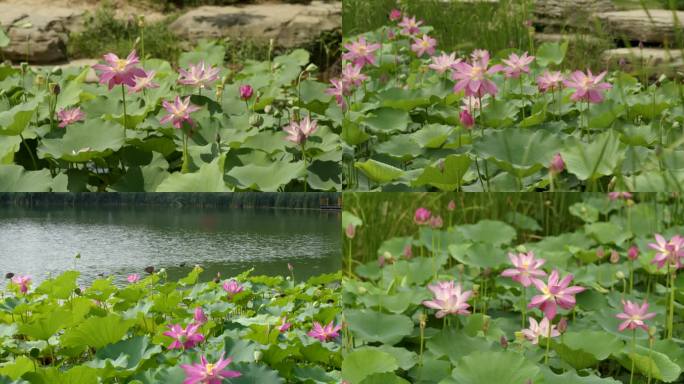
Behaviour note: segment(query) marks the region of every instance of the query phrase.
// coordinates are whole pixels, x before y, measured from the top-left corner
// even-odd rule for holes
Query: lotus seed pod
[[[273,107],[270,105],[268,105],[264,107],[264,112],[267,114],[271,114],[273,111]]]
[[[523,342],[525,339],[525,337],[523,333],[524,332],[518,331],[516,332],[515,333],[515,340],[518,342]]]
[[[502,335],[500,339],[500,343],[503,348],[506,349],[508,347],[509,343],[507,338],[503,335]]]
[[[34,84],[38,87],[42,87],[44,84],[45,86],[46,79],[43,75],[37,75],[34,79]]]

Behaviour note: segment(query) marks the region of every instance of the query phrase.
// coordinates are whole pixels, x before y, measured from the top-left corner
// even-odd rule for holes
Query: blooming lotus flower
[[[339,335],[340,325],[334,326],[333,321],[323,327],[319,322],[314,322],[311,330],[306,334],[309,336],[317,339],[323,342],[330,341],[336,339]]]
[[[202,325],[193,323],[188,325],[185,329],[179,324],[169,325],[169,331],[163,333],[163,335],[173,338],[174,340],[168,347],[168,349],[189,349],[194,347],[205,339],[203,335],[198,332],[198,328]]]
[[[147,72],[143,70],[144,76],[135,76],[135,85],[129,89],[129,93],[136,93],[140,92],[145,89],[159,88],[159,84],[155,83],[152,81],[156,75],[156,71],[151,71]]]
[[[437,72],[437,73],[442,74],[448,70],[453,69],[457,63],[462,61],[459,57],[458,60],[455,56],[455,52],[448,55],[445,53],[443,53],[439,56],[435,56],[431,57],[432,63],[427,66]]]
[[[467,129],[472,128],[474,125],[474,119],[473,117],[468,110],[461,110],[459,114],[459,118],[462,125]]]
[[[105,54],[103,57],[107,64],[97,64],[92,67],[95,71],[100,71],[99,80],[101,84],[108,84],[109,90],[118,85],[123,85],[131,87],[135,87],[135,77],[145,77],[146,74],[144,70],[136,66],[139,62],[135,49],[125,59],[121,59],[113,53]]]
[[[540,269],[544,264],[546,260],[535,258],[534,253],[531,251],[527,253],[520,253],[517,255],[513,253],[509,253],[508,256],[515,268],[504,270],[501,274],[501,276],[510,277],[515,281],[521,284],[525,287],[529,287],[532,283],[532,279],[546,275],[546,272]]]
[[[415,38],[413,43],[411,46],[412,51],[415,52],[418,57],[422,57],[426,53],[429,55],[434,55],[435,49],[437,43],[436,39],[431,37],[426,34],[423,34],[422,38]]]
[[[480,59],[473,60],[472,64],[462,62],[455,64],[455,70],[453,77],[457,82],[454,88],[454,92],[458,92],[465,89],[465,96],[474,96],[481,97],[487,94],[496,95],[498,89],[493,81],[488,77],[502,70],[502,65],[495,65],[488,69],[489,61],[489,54],[485,51]]]
[[[206,323],[208,319],[203,310],[201,307],[196,307],[194,311],[194,314],[193,318],[196,324],[201,324],[199,325]]]
[[[224,290],[228,293],[231,298],[235,295],[243,291],[244,287],[235,280],[231,280],[224,282],[222,286]]]
[[[529,65],[534,61],[535,57],[533,56],[528,56],[528,52],[525,52],[519,56],[513,52],[507,59],[501,60],[505,65],[503,70],[507,78],[519,78],[521,73],[530,73]]]
[[[614,201],[619,199],[623,199],[627,200],[632,198],[632,194],[629,192],[611,192],[609,193],[608,194],[608,198],[612,201]]]
[[[85,114],[81,111],[80,106],[76,108],[68,109],[62,109],[58,111],[57,116],[60,121],[58,127],[63,128],[78,121],[84,120]]]
[[[375,65],[375,57],[374,52],[382,47],[381,45],[376,43],[368,43],[364,37],[359,37],[358,41],[353,41],[346,44],[343,46],[349,51],[343,54],[342,59],[351,61],[354,64],[361,66],[368,64]]]
[[[253,95],[253,88],[249,85],[243,85],[239,87],[239,90],[240,98],[245,101],[251,99]]]
[[[201,109],[197,106],[190,104],[190,95],[183,100],[177,95],[173,103],[166,101],[161,102],[163,106],[170,114],[165,116],[160,120],[161,125],[171,121],[176,130],[182,128],[183,123],[185,122],[194,127],[194,120],[191,119],[190,114]]]
[[[307,140],[317,129],[317,120],[312,120],[307,116],[298,123],[294,121],[290,122],[289,126],[284,127],[284,131],[289,135],[285,139],[297,144],[300,144]]]
[[[572,309],[576,303],[574,296],[578,293],[583,292],[586,288],[578,286],[568,286],[573,278],[573,274],[569,274],[561,280],[558,271],[554,269],[550,275],[547,284],[540,280],[535,278],[531,279],[533,283],[542,294],[534,296],[528,305],[528,308],[538,307],[551,321],[556,315],[558,306],[564,309]]]
[[[649,304],[645,300],[640,306],[628,300],[623,302],[623,312],[616,315],[617,318],[624,320],[618,327],[619,332],[628,329],[633,330],[637,328],[641,328],[648,332],[648,326],[643,322],[656,316],[655,312],[648,313]]]
[[[213,67],[210,65],[206,65],[204,61],[200,61],[198,64],[190,65],[187,71],[183,69],[179,69],[180,78],[178,79],[178,83],[203,89],[207,87],[210,84],[218,80],[218,75],[221,70],[217,67]]]
[[[684,239],[676,234],[670,241],[666,241],[662,235],[658,234],[655,235],[656,243],[650,243],[649,247],[658,251],[652,261],[653,264],[657,264],[659,268],[663,268],[666,263],[676,268],[682,268],[682,263],[681,258],[684,257]]]
[[[533,318],[529,316],[529,321],[530,325],[528,329],[524,329],[521,331],[525,338],[530,341],[534,344],[538,344],[540,336],[545,338],[549,337],[549,326],[551,327],[550,334],[552,338],[561,335],[554,325],[550,324],[549,319],[545,317],[539,323]]]
[[[361,72],[363,67],[357,64],[347,64],[342,70],[342,80],[346,85],[360,86],[369,78]]]
[[[395,8],[396,9],[392,9],[389,15],[389,19],[392,21],[397,21],[401,19],[402,18],[402,14],[400,10]]]
[[[547,69],[542,75],[537,78],[537,82],[539,90],[543,92],[553,91],[559,88],[563,83],[564,79],[562,74],[558,71],[550,72]]]
[[[592,103],[599,103],[603,101],[603,91],[612,88],[612,85],[606,82],[601,82],[607,72],[605,71],[596,76],[592,74],[591,70],[588,70],[586,74],[581,71],[576,71],[571,74],[570,78],[564,81],[564,86],[575,89],[575,91],[571,97],[572,101],[578,101],[583,100]]]
[[[549,167],[550,172],[553,174],[558,174],[562,172],[565,168],[565,164],[562,158],[560,153],[558,153],[554,155],[554,156]]]
[[[347,105],[344,97],[349,95],[349,90],[346,84],[343,80],[339,79],[331,79],[330,81],[333,86],[325,90],[326,94],[334,96],[339,107],[345,109]]]
[[[27,275],[24,276],[18,275],[12,277],[11,282],[17,286],[19,287],[19,289],[22,294],[26,294],[29,290],[29,286],[32,280],[31,276]]]
[[[140,275],[138,274],[131,274],[127,276],[127,281],[132,284],[138,282],[140,279]]]
[[[419,225],[421,225],[428,224],[431,216],[431,212],[427,209],[423,207],[419,207],[415,212],[414,217],[414,222]]]
[[[205,356],[201,356],[201,363],[188,365],[189,364],[181,364],[180,367],[185,371],[186,377],[182,384],[219,384],[223,383],[225,378],[235,378],[241,376],[241,372],[224,369],[232,362],[231,358],[224,359],[224,354],[223,352],[216,363],[208,363],[208,362]]]
[[[462,291],[461,284],[455,285],[454,281],[447,282],[438,282],[437,284],[429,285],[428,289],[432,291],[435,299],[423,301],[423,305],[429,308],[438,310],[439,311],[435,314],[436,318],[441,318],[449,314],[457,314],[466,315],[470,313],[467,309],[471,306],[466,302],[472,295],[472,291]]]
[[[412,36],[420,32],[420,25],[424,22],[420,21],[416,21],[416,17],[410,17],[404,16],[402,21],[397,25],[402,28],[401,33],[408,36]]]
[[[283,317],[280,325],[278,329],[280,333],[286,332],[292,325],[292,324],[287,322],[287,317]]]
[[[355,226],[351,223],[349,223],[345,230],[345,235],[348,237],[346,238],[353,239],[355,236]]]

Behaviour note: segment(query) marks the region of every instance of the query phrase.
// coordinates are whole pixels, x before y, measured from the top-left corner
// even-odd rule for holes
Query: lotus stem
[[[305,139],[304,139],[301,144],[302,157],[304,164],[304,168],[305,172],[304,177],[304,192],[307,192],[308,182],[308,170],[307,166],[306,147],[306,143]]]
[[[348,239],[348,274],[351,279],[352,276],[352,240],[350,239]]]
[[[522,315],[522,328],[525,328],[526,320],[526,287],[523,286],[522,289],[521,305]]]
[[[182,164],[181,173],[189,173],[189,169],[188,148],[188,137],[186,133],[184,133],[183,136],[183,160]]]
[[[124,138],[126,138],[127,122],[127,111],[126,109],[125,88],[124,84],[121,84],[122,95],[123,111],[123,118],[124,134]]]
[[[668,325],[667,338],[671,340],[673,335],[674,317],[674,311],[675,289],[675,285],[676,269],[670,272],[670,266],[668,262],[668,274],[670,278],[670,287],[669,310]]]
[[[547,337],[546,342],[546,346],[544,358],[544,364],[548,366],[548,359],[550,347],[550,343],[552,326],[552,321],[553,320],[549,319],[549,324]]]
[[[632,330],[632,354],[636,356],[636,328]],[[631,359],[630,380],[630,384],[634,383],[633,382],[634,373],[635,365],[635,359],[634,361],[635,356],[632,356]],[[649,361],[649,372],[650,370],[650,359]]]

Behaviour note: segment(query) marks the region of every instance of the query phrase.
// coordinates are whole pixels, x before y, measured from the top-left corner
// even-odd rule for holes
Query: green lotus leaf
[[[406,132],[410,119],[409,114],[405,111],[399,109],[387,108],[381,108],[375,110],[369,111],[364,122],[368,128],[376,132],[388,133],[399,132]]]
[[[351,384],[360,384],[366,378],[377,373],[387,373],[392,372],[399,368],[397,361],[391,354],[379,350],[369,349],[354,351],[345,356],[342,365],[342,378]]]
[[[0,112],[0,135],[4,135],[13,136],[20,135],[29,124],[43,98],[43,94],[39,94],[39,95],[27,102],[15,106],[6,111]]]
[[[566,146],[561,151],[562,156],[566,164],[567,171],[575,175],[581,180],[593,180],[604,175],[610,175],[615,170],[621,157],[620,152],[620,144],[616,134],[611,131],[596,135],[589,143],[577,141]]]
[[[158,186],[156,192],[226,192],[230,191],[223,178],[224,174],[223,170],[225,159],[225,155],[223,155],[206,164],[202,164],[197,172],[184,174],[180,173],[175,173],[168,176]]]
[[[568,42],[567,40],[561,43],[542,43],[537,49],[535,53],[536,61],[540,66],[545,67],[551,64],[560,65],[563,61],[568,48]]]
[[[500,131],[490,132],[482,139],[475,142],[473,148],[478,155],[493,161],[501,168],[518,177],[523,177],[531,175],[550,164],[554,155],[560,152],[562,143],[559,137],[542,130],[536,131],[525,129],[507,129]]]
[[[464,176],[469,169],[471,162],[470,156],[465,155],[450,155],[440,161],[440,163],[434,166],[428,166],[424,168],[422,173],[412,183],[413,186],[429,185],[437,188],[443,191],[450,191],[459,189],[462,184]]]
[[[49,192],[52,184],[52,179],[49,170],[45,169],[38,171],[25,171],[22,166],[12,164],[10,165],[0,165],[0,192]]]
[[[625,347],[623,351],[617,355],[618,360],[622,366],[629,370],[633,361],[635,368],[641,375],[646,376],[650,374],[653,379],[662,381],[666,383],[674,382],[680,377],[682,370],[680,366],[674,362],[666,355],[660,352],[654,351],[642,346],[637,345],[636,352],[632,352],[631,347]]]
[[[607,359],[611,354],[619,352],[624,348],[624,343],[615,336],[604,332],[598,331],[583,330],[578,332],[568,332],[563,335],[562,343],[557,339],[553,339],[553,347],[562,359],[572,366],[578,369],[586,368],[594,365],[599,361]]]
[[[355,163],[355,167],[359,169],[371,180],[378,183],[385,183],[399,179],[403,174],[404,172],[400,169],[385,163],[372,159],[368,159],[368,161]]]
[[[238,167],[234,167],[226,173],[227,179],[238,188],[245,189],[254,189],[262,191],[275,191],[291,182],[291,181],[300,179],[306,171],[302,161],[292,163],[284,162],[274,162],[269,165],[264,166],[253,164],[249,164]]]
[[[86,320],[75,328],[68,329],[61,337],[62,344],[66,347],[71,347],[84,348],[88,346],[98,349],[110,344],[116,343],[122,339],[132,325],[130,321],[123,320],[120,315],[114,314],[110,314],[104,317],[91,317]]]
[[[451,376],[460,384],[479,384],[486,383],[509,384],[518,384],[530,381],[535,382],[540,376],[540,370],[537,365],[527,359],[522,355],[516,352],[510,351],[497,352],[493,351],[478,351],[461,358],[456,364]]]
[[[39,158],[48,158],[59,159],[71,162],[86,162],[98,158],[106,157],[118,150],[123,146],[125,140],[123,130],[121,126],[111,122],[99,121],[96,119],[91,119],[82,124],[79,123],[71,125],[66,128],[66,132],[62,138],[48,139],[44,139],[37,150]]]
[[[357,338],[370,342],[381,342],[385,344],[394,345],[410,334],[414,327],[413,321],[408,317],[403,315],[389,314],[368,310],[346,310],[345,315],[350,330]]]

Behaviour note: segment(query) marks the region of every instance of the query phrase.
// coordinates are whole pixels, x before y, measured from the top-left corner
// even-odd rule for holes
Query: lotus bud
[[[153,266],[149,266],[145,268],[144,271],[149,274],[153,274],[155,271],[155,267]]]
[[[45,85],[46,80],[45,76],[39,74],[39,75],[36,76],[34,80],[34,84],[38,87],[43,87],[41,86]]]
[[[355,230],[356,230],[355,226],[351,223],[349,223],[347,227],[345,229],[345,234],[348,239],[353,239],[355,236]]]
[[[20,65],[20,69],[23,74],[27,73],[29,66],[30,65],[26,62],[21,62]]]
[[[367,292],[367,288],[366,288],[362,286],[363,287],[359,287],[358,292],[361,294],[366,294]]]
[[[421,329],[425,329],[426,327],[427,316],[425,313],[421,313],[419,317],[419,325]]]
[[[276,118],[280,118],[282,116],[282,112],[278,109],[275,109],[273,112],[273,116]]]
[[[655,326],[650,326],[648,330],[648,334],[650,339],[654,338],[657,333],[657,327]]]
[[[619,253],[615,250],[612,250],[611,253],[610,259],[609,259],[612,264],[616,264],[620,261],[620,257]]]
[[[413,256],[412,248],[411,244],[406,244],[403,251],[403,255],[405,259],[411,259]]]
[[[626,278],[625,274],[621,271],[617,271],[616,274],[616,278],[619,280],[624,280]]]
[[[450,200],[447,206],[448,211],[454,211],[456,207],[456,204],[454,200]]]
[[[9,272],[5,274],[5,278],[8,279],[12,279],[15,275],[14,273],[10,272]]]
[[[50,92],[54,95],[59,95],[61,92],[61,88],[59,85],[59,84],[51,82],[49,85],[48,84]]]
[[[637,259],[638,259],[639,254],[639,250],[637,246],[635,245],[633,245],[629,248],[628,253],[628,259],[633,261]]]
[[[224,89],[224,85],[220,83],[216,85],[216,97],[217,99],[221,99],[222,98],[222,94]]]
[[[271,114],[273,110],[273,107],[270,105],[268,105],[264,107],[264,112],[267,114]]]
[[[261,360],[263,357],[263,352],[258,350],[253,353],[254,361],[257,362],[261,361]]]
[[[474,125],[474,120],[471,114],[466,110],[462,110],[459,115],[460,121],[464,128],[469,129],[473,127]]]
[[[599,247],[596,251],[596,255],[599,259],[603,259],[601,258],[605,257],[605,252],[603,248],[604,247]]]
[[[138,18],[138,27],[140,28],[144,28],[145,26],[145,17],[144,15],[140,15]]]
[[[568,326],[568,322],[566,317],[562,317],[557,325],[557,330],[561,333],[565,333],[563,332],[567,331]]]
[[[305,72],[307,72],[311,73],[315,72],[319,69],[318,66],[313,63],[311,63],[305,68]]]
[[[432,216],[430,219],[430,225],[432,229],[438,229],[442,228],[443,224],[443,218],[442,220],[441,216]]]
[[[560,153],[556,153],[558,154],[555,154],[551,162],[549,169],[550,173],[555,175],[561,173],[565,168],[565,164],[563,159],[562,158]]]

